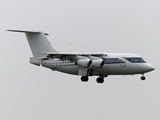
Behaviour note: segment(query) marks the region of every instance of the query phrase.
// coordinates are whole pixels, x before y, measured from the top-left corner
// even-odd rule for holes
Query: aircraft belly
[[[102,68],[92,68],[93,70],[93,75],[120,75],[135,74],[139,74],[139,71],[136,70],[138,70],[137,66],[133,65],[128,65],[124,67],[121,67],[120,64],[109,64],[104,67]],[[58,71],[70,74],[77,75],[79,74],[79,69],[80,71],[81,67],[75,65],[73,66],[60,66],[62,67],[55,69]]]
[[[123,67],[119,64],[109,64],[105,65],[105,67],[100,69],[92,69],[98,73],[96,74],[103,75],[120,75],[135,74],[139,74],[139,71],[136,70],[138,70],[137,66],[133,65],[127,65],[124,67]]]
[[[75,65],[73,66],[61,66],[61,67],[56,69],[57,71],[69,74],[78,75],[79,67]]]
[[[118,74],[118,73],[123,71],[119,70],[122,68],[118,65],[114,65],[116,64],[112,65],[111,64],[109,65],[105,65],[105,67],[100,69],[93,69],[93,71],[95,71],[100,75],[107,75]]]

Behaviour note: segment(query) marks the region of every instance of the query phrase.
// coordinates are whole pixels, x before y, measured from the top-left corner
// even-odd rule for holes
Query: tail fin
[[[26,36],[31,49],[32,53],[34,57],[45,57],[45,55],[40,53],[44,52],[56,52],[55,48],[54,50],[53,48],[49,42],[46,36],[44,35],[49,35],[40,31],[32,31],[16,30],[9,30],[7,31],[16,32],[21,32],[25,33]]]

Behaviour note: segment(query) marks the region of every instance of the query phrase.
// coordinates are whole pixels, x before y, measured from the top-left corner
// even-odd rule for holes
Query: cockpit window
[[[145,61],[141,58],[127,58],[125,59],[133,63],[145,63]]]

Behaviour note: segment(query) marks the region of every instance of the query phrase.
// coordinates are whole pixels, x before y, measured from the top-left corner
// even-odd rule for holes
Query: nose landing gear
[[[141,80],[145,80],[146,79],[143,73],[143,77],[142,75]]]

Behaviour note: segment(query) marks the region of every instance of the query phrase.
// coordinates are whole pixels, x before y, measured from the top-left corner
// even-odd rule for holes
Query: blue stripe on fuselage
[[[118,58],[105,58],[103,59],[105,62],[105,64],[113,64],[124,63],[126,63]]]

